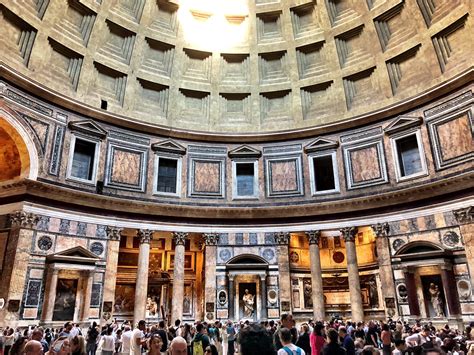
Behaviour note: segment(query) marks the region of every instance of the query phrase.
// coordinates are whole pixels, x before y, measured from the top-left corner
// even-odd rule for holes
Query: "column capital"
[[[321,231],[317,230],[315,231],[306,231],[305,233],[308,239],[310,245],[313,244],[319,244],[320,237],[321,235]]]
[[[204,234],[203,235],[204,241],[206,246],[215,246],[218,244],[219,240],[219,234],[215,233],[206,233]]]
[[[148,229],[139,229],[137,234],[140,240],[140,244],[144,244],[145,243],[149,244],[151,240],[153,235],[153,231]]]
[[[173,232],[172,236],[174,240],[176,245],[185,245],[185,242],[188,236],[188,233],[184,232]]]
[[[18,211],[11,213],[9,216],[10,224],[12,228],[33,228],[39,220],[39,216],[33,213],[31,213],[23,211]]]
[[[345,242],[353,242],[355,241],[355,237],[357,233],[358,228],[356,227],[346,227],[340,229],[340,232]]]
[[[288,232],[275,232],[273,236],[276,244],[281,245],[288,245],[290,240],[290,233]]]
[[[452,211],[453,214],[456,220],[459,224],[464,224],[473,223],[474,221],[474,206],[471,206],[467,207]]]
[[[370,226],[375,234],[376,237],[388,237],[388,236],[390,232],[390,226],[387,221],[383,223],[378,223]]]
[[[121,235],[122,230],[123,232],[123,228],[116,227],[112,226],[107,226],[106,229],[106,233],[107,237],[109,240],[120,241]]]

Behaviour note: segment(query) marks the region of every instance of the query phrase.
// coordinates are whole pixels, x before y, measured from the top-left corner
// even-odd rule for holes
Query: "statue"
[[[431,297],[431,302],[436,315],[434,316],[439,317],[444,317],[444,310],[443,303],[438,285],[431,283],[429,288],[429,292]]]
[[[248,289],[245,289],[244,294],[242,299],[244,304],[244,317],[249,318],[253,317],[254,311],[255,311],[254,306],[254,295],[250,294]]]

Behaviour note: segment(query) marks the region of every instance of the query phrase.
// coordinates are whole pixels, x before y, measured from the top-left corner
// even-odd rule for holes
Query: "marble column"
[[[291,297],[291,288],[289,254],[289,249],[290,233],[286,232],[279,232],[274,234],[274,239],[277,246],[278,265],[279,277],[280,309],[281,313],[286,313],[291,312],[292,308]]]
[[[405,283],[407,290],[407,298],[409,306],[410,312],[411,317],[416,318],[420,316],[420,308],[418,300],[416,283],[414,270],[408,268],[404,270]]]
[[[219,234],[204,234],[205,250],[205,302],[206,318],[208,321],[212,321],[215,319],[216,287],[216,260],[217,246],[219,239]],[[207,311],[211,308],[211,303],[213,311],[209,312]]]
[[[364,321],[364,311],[363,307],[359,274],[356,250],[355,241],[355,236],[357,232],[357,227],[347,227],[340,230],[345,242],[347,263],[348,279],[350,293],[351,309],[351,317],[353,322]]]
[[[115,301],[115,293],[117,272],[119,252],[121,233],[123,229],[111,226],[107,226],[106,231],[107,236],[108,240],[107,247],[107,261],[106,259],[107,266],[105,272],[103,285],[103,303],[107,302],[113,305]],[[112,313],[114,308],[112,305]],[[103,318],[101,321],[104,322]]]
[[[188,233],[181,233],[173,233],[173,238],[175,242],[174,267],[173,280],[172,303],[171,321],[174,325],[174,321],[178,319],[182,321],[183,315],[184,284],[184,265],[185,247],[185,243]]]
[[[267,295],[266,280],[267,274],[262,274],[264,275],[260,275],[260,288],[261,298],[260,296],[261,301],[260,308],[261,310],[260,315],[260,319],[264,321],[267,317]]]
[[[461,312],[460,311],[460,305],[457,290],[454,272],[451,264],[445,264],[441,266],[441,276],[444,290],[446,305],[449,313],[445,316],[454,317],[459,316]]]
[[[234,275],[229,274],[228,277],[228,318],[232,320],[238,320],[238,315],[236,318],[235,311],[235,294]]]
[[[90,307],[92,293],[92,289],[94,274],[92,271],[86,271],[88,272],[84,272],[84,276],[83,277],[85,282],[84,283],[83,303],[82,305],[81,320],[86,323],[89,319]]]
[[[56,292],[58,280],[58,275],[59,271],[58,269],[50,268],[48,270],[46,282],[45,289],[46,290],[43,303],[42,318],[43,322],[52,322],[53,318],[54,307],[56,298]]]
[[[392,269],[388,235],[389,237],[390,228],[388,223],[380,223],[371,226],[376,238],[376,243],[377,257],[379,269],[379,273],[381,284],[381,289],[383,290],[384,300],[388,298],[393,298],[396,304],[396,297],[395,284]],[[397,307],[394,309],[388,309],[386,306],[386,302],[384,302],[384,307],[387,318],[392,317],[398,314]]]
[[[312,288],[313,317],[314,321],[322,321],[326,319],[325,309],[323,287],[322,271],[321,264],[319,243],[320,237],[320,231],[307,231],[306,234],[308,238],[309,243],[310,261],[310,265]]]
[[[138,236],[140,241],[137,273],[135,294],[134,317],[134,324],[137,324],[141,320],[145,319],[146,313],[146,304],[148,288],[149,259],[150,243],[154,232],[150,230],[138,230]]]

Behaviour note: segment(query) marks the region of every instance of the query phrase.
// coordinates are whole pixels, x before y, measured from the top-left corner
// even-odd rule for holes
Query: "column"
[[[83,298],[82,313],[80,318],[83,322],[87,322],[89,320],[90,302],[91,304],[92,289],[94,273],[91,271],[86,271],[88,272],[84,272],[84,278],[85,284]]]
[[[474,206],[464,208],[453,211],[454,216],[459,225],[461,236],[464,242],[464,247],[466,255],[466,260],[468,265],[471,282],[472,289],[474,289]]]
[[[229,281],[228,286],[228,318],[232,320],[238,320],[238,315],[236,318],[235,313],[235,297],[234,299],[235,292],[234,279],[234,275],[229,274],[228,277]]]
[[[48,271],[45,288],[44,302],[43,305],[42,318],[43,322],[52,322],[53,318],[54,307],[56,296],[56,292],[57,286],[59,269],[49,268]]]
[[[173,324],[176,319],[182,320],[183,310],[184,286],[184,263],[185,247],[185,243],[188,233],[181,233],[173,233],[173,238],[175,242],[174,267],[173,285],[172,298],[172,305],[171,320]]]
[[[141,320],[145,319],[146,313],[146,304],[148,285],[149,259],[150,243],[153,233],[151,230],[138,230],[138,236],[140,240],[138,264],[135,294],[134,317],[134,323],[135,325]]]
[[[266,278],[267,274],[262,274],[264,275],[260,275],[260,285],[261,301],[260,308],[261,310],[260,315],[261,313],[260,319],[264,321],[267,317],[267,297]]]
[[[106,231],[107,236],[108,240],[107,247],[107,257],[106,264],[107,266],[105,270],[103,286],[104,287],[103,294],[103,303],[107,302],[113,306],[115,299],[116,278],[117,274],[118,260],[120,243],[122,228],[115,227],[111,226],[107,226]],[[111,307],[113,314],[114,307]],[[102,318],[100,322],[105,322]]]
[[[217,246],[219,239],[219,234],[204,234],[205,250],[205,302],[206,318],[210,321],[215,319],[216,286],[216,260]],[[207,311],[211,308],[211,303],[213,311],[211,313]]]
[[[381,283],[381,289],[383,290],[384,300],[387,298],[393,298],[396,303],[396,297],[395,284],[392,270],[391,259],[388,236],[389,236],[390,228],[388,223],[380,223],[371,226],[372,229],[376,237],[376,243],[377,257],[379,268],[379,272]],[[392,317],[398,313],[397,307],[390,309],[387,308],[387,302],[384,303],[384,307],[387,318]]]
[[[411,317],[415,318],[420,316],[420,309],[418,300],[416,283],[415,278],[414,270],[408,268],[404,270],[405,283],[407,290],[407,296]]]
[[[357,259],[355,241],[355,236],[357,232],[357,227],[347,227],[341,229],[340,232],[344,239],[346,248],[348,279],[350,293],[351,309],[351,317],[353,322],[364,321],[364,311],[363,307],[360,283]]]
[[[441,275],[446,301],[446,305],[449,313],[445,316],[454,317],[460,315],[460,306],[455,279],[455,276],[451,264],[445,264],[441,266]]]
[[[291,312],[292,308],[291,303],[291,291],[289,253],[288,247],[290,239],[290,233],[286,232],[279,232],[274,234],[274,239],[277,246],[278,265],[279,275],[279,283],[280,305],[280,312],[285,313]]]
[[[314,321],[322,321],[326,319],[325,310],[323,287],[322,271],[321,264],[319,243],[320,237],[320,231],[310,231],[305,233],[307,236],[309,241],[310,265],[312,288],[313,317]]]

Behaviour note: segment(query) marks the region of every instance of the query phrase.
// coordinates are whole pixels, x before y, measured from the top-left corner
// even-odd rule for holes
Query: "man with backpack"
[[[279,338],[281,343],[283,347],[282,348],[278,350],[278,355],[305,355],[305,354],[304,350],[297,346],[292,343],[292,335],[290,329],[286,328],[281,328],[279,331]]]
[[[441,340],[435,336],[431,336],[431,330],[429,326],[425,325],[420,333],[416,333],[405,338],[405,341],[410,351],[415,354],[418,354],[425,350],[436,348],[439,348],[442,344]]]
[[[205,349],[210,345],[210,341],[208,336],[204,334],[204,327],[202,323],[198,323],[196,327],[196,333],[193,340],[192,341],[192,345],[193,355],[204,355],[204,349]]]

